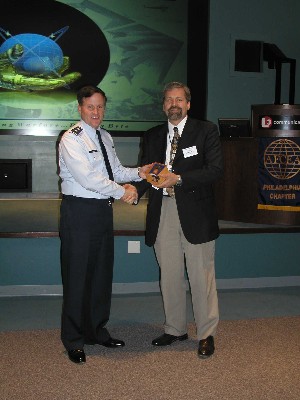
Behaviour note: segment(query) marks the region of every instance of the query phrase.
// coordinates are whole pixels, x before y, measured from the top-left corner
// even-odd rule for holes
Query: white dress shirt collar
[[[186,122],[187,120],[187,115],[177,126],[180,137],[181,135],[183,130]],[[172,140],[174,133],[173,128],[174,130],[175,125],[171,124],[169,120],[168,122],[168,128],[170,139]]]

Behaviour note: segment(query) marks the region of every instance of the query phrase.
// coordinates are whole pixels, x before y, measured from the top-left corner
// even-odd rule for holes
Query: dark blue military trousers
[[[107,340],[110,336],[105,326],[109,319],[111,303],[114,255],[113,212],[111,202],[107,200],[89,199],[64,195],[61,204],[60,223],[61,259],[63,290],[63,299],[61,333],[61,340],[67,350],[82,349],[85,343],[100,343]]]

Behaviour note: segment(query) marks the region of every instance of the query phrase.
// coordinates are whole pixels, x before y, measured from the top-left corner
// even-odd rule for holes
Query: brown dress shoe
[[[152,341],[152,345],[158,346],[162,346],[171,345],[173,342],[178,341],[182,341],[188,339],[188,335],[186,334],[180,336],[176,336],[164,333],[164,334],[160,336]]]
[[[199,358],[207,358],[211,356],[214,352],[215,349],[214,344],[214,340],[213,336],[208,336],[207,338],[199,341],[198,354]]]

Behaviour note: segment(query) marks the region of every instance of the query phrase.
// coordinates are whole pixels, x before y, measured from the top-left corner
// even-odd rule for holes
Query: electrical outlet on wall
[[[128,241],[128,253],[140,253],[140,241]]]

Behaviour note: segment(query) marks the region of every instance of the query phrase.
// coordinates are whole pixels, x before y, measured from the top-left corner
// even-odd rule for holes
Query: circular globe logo
[[[0,53],[3,53],[17,44],[22,44],[23,54],[20,58],[15,60],[13,63],[18,72],[33,75],[37,75],[51,73],[57,74],[63,63],[63,52],[57,43],[46,36],[30,33],[16,35],[6,40],[0,47]]]
[[[264,165],[269,174],[275,178],[280,179],[290,179],[299,173],[300,169],[300,148],[297,143],[291,140],[287,139],[279,139],[272,142],[266,149],[264,153]]]

